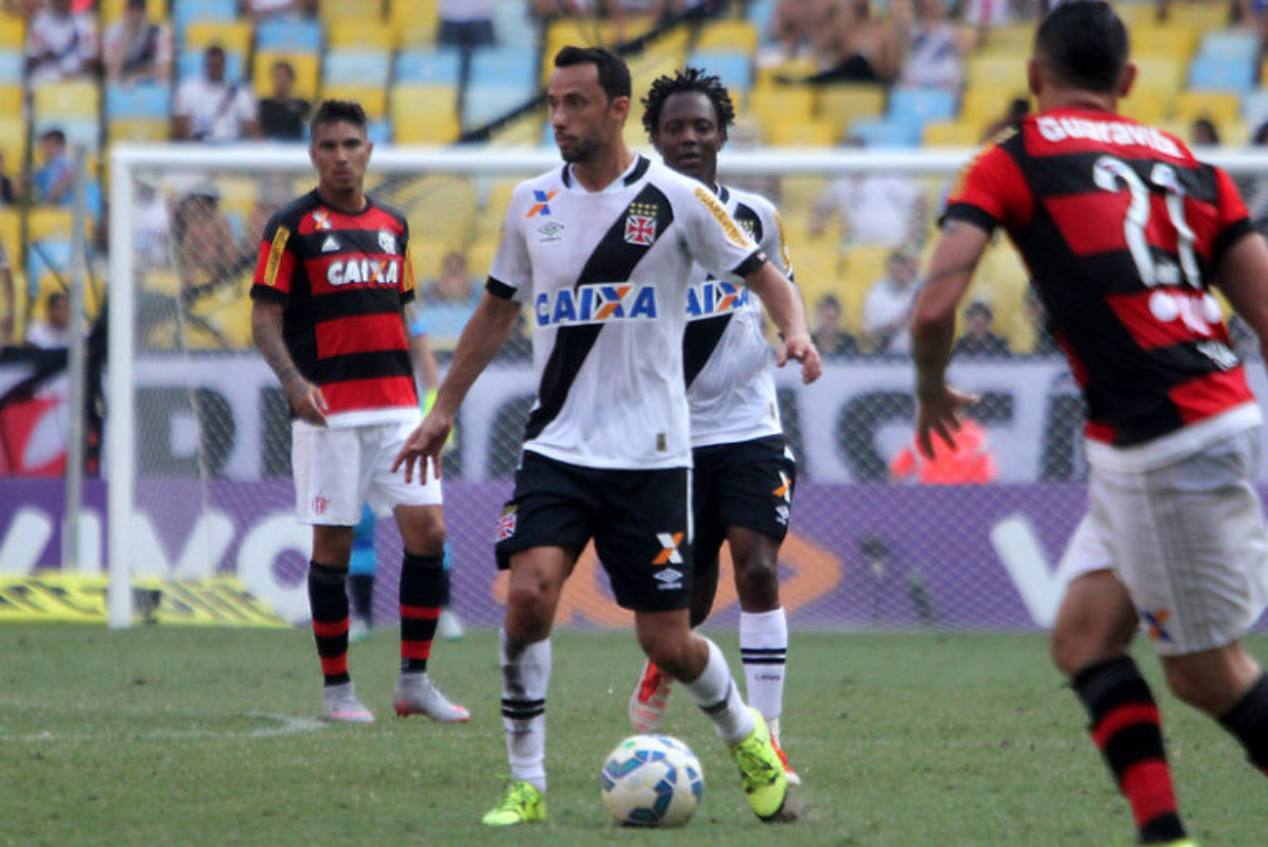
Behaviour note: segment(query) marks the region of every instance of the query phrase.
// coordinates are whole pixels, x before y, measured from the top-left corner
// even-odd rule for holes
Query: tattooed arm
[[[977,399],[957,391],[946,384],[945,373],[951,354],[957,307],[969,285],[977,265],[989,241],[989,233],[974,224],[951,220],[946,223],[934,250],[927,276],[913,308],[911,330],[916,371],[916,389],[918,404],[917,436],[919,446],[929,456],[932,452],[931,433],[936,433],[948,444],[954,445],[953,433],[959,428],[959,411]]]
[[[312,424],[324,425],[328,408],[320,388],[307,381],[299,371],[287,349],[283,337],[282,304],[266,300],[254,300],[252,311],[252,331],[254,343],[281,383],[291,409],[298,417]]]

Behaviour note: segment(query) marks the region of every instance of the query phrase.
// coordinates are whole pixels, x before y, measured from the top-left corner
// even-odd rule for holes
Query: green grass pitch
[[[352,670],[363,698],[380,719],[369,727],[318,725],[318,663],[308,633],[144,628],[115,633],[87,626],[0,626],[0,845],[321,845],[332,844],[507,845],[783,844],[843,847],[1029,847],[1132,844],[1130,818],[1085,734],[1082,711],[1048,664],[1042,636],[793,634],[784,723],[785,746],[804,778],[801,822],[765,827],[748,813],[726,752],[680,690],[673,697],[667,731],[690,743],[706,769],[703,806],[685,830],[657,832],[619,829],[609,822],[598,795],[597,774],[604,755],[628,732],[625,704],[640,659],[631,634],[558,633],[548,709],[549,822],[519,831],[484,831],[477,821],[499,797],[505,767],[494,634],[476,631],[460,642],[438,644],[431,663],[438,682],[474,713],[470,724],[450,727],[392,715],[389,700],[397,662],[395,633],[384,631],[352,649]],[[1261,847],[1268,842],[1268,783],[1243,763],[1239,747],[1218,728],[1163,694],[1162,704],[1182,809],[1203,847]],[[715,630],[714,634],[739,670],[733,633]],[[1142,650],[1139,659],[1160,692],[1156,662]],[[1251,646],[1260,657],[1268,657],[1262,638]]]

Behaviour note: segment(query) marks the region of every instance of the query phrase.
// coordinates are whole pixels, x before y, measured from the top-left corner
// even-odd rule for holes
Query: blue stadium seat
[[[1241,117],[1252,133],[1262,124],[1268,120],[1268,88],[1261,88],[1243,95],[1241,102]]]
[[[46,272],[51,270],[65,279],[70,265],[71,245],[69,240],[58,240],[49,239],[31,243],[28,251],[27,268],[27,278],[34,287]]]
[[[777,5],[777,0],[751,0],[747,8],[746,19],[758,29],[760,39],[764,43],[770,41],[771,24],[775,9]]]
[[[459,81],[460,69],[460,52],[453,48],[440,48],[435,50],[425,49],[406,50],[397,55],[394,68],[395,83],[415,83],[456,85]]]
[[[173,0],[173,8],[172,15],[175,32],[182,33],[187,24],[196,21],[232,21],[238,17],[237,0]]]
[[[519,47],[500,47],[477,50],[472,56],[470,85],[485,87],[522,87],[526,82],[530,83],[535,79],[537,56],[535,50]]]
[[[893,89],[890,94],[888,114],[890,118],[922,125],[929,122],[950,120],[955,117],[957,110],[955,94],[944,89],[932,88],[900,87]]]
[[[320,21],[286,17],[262,21],[257,28],[256,37],[256,50],[302,52],[318,52],[322,45],[322,29]]]
[[[24,59],[21,53],[17,51],[0,51],[0,83],[7,84],[19,84],[23,83]]]
[[[1199,54],[1200,58],[1224,58],[1230,60],[1242,60],[1252,64],[1259,53],[1259,38],[1254,32],[1247,30],[1223,30],[1206,34],[1200,43]]]
[[[853,121],[847,135],[858,140],[866,147],[913,147],[920,145],[921,135],[921,125],[914,121],[890,118],[867,118]]]
[[[522,104],[535,93],[531,86],[525,86],[523,78],[518,85],[494,86],[470,85],[465,92],[463,115],[463,127],[468,128],[478,126],[500,117],[514,108]]]
[[[390,145],[392,138],[392,128],[390,122],[386,120],[371,121],[367,126],[367,136],[370,142],[377,145]]]
[[[702,68],[719,77],[723,84],[729,88],[747,91],[751,88],[753,79],[752,60],[750,54],[719,51],[695,51],[688,58],[688,65]]]
[[[529,3],[525,0],[501,0],[494,4],[494,31],[499,43],[506,44],[513,39],[528,43],[535,41],[534,22],[529,12]]]
[[[327,54],[324,61],[324,79],[327,84],[350,84],[380,87],[386,87],[389,73],[389,54],[360,51],[335,51]]]
[[[1193,90],[1219,90],[1246,93],[1255,88],[1255,80],[1256,68],[1252,62],[1241,59],[1228,60],[1223,57],[1205,56],[1194,60],[1189,69],[1189,88]]]
[[[165,119],[171,114],[171,91],[169,86],[149,83],[130,86],[110,85],[106,87],[105,112],[108,119]]]
[[[204,59],[203,54],[198,52],[183,52],[178,55],[177,66],[177,80],[181,82],[192,77],[201,77],[203,73]],[[243,58],[240,54],[232,52],[226,52],[226,79],[237,82],[242,82],[244,65]]]

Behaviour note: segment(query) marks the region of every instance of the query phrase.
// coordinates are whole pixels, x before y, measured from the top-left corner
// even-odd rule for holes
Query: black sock
[[[448,602],[449,584],[448,573],[443,569],[443,556],[416,556],[406,552],[402,566],[400,584],[401,668],[402,673],[425,673],[441,609]]]
[[[326,685],[335,685],[350,681],[347,665],[348,631],[349,625],[349,603],[345,585],[347,574],[346,570],[311,561],[307,581],[315,640]]]
[[[375,580],[375,574],[351,574],[349,578],[349,586],[353,610],[356,617],[368,625],[372,625],[373,615],[372,603]]]
[[[1252,765],[1268,777],[1268,673],[1265,673],[1230,711],[1220,718],[1220,723],[1242,744]]]
[[[1179,817],[1169,766],[1167,762],[1157,706],[1147,683],[1130,657],[1123,656],[1085,668],[1073,677],[1073,687],[1087,709],[1091,720],[1090,733],[1123,794],[1130,804],[1142,844],[1163,843],[1184,838],[1186,834]]]

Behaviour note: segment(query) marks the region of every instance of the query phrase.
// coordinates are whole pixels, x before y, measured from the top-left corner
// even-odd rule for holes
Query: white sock
[[[546,776],[544,766],[546,734],[545,716],[545,700],[551,669],[551,644],[549,638],[529,644],[512,657],[508,652],[508,640],[504,631],[500,631],[500,665],[503,679],[501,708],[512,780],[527,781],[542,791],[546,791]]]
[[[763,715],[771,729],[772,734],[777,736],[782,707],[788,640],[787,617],[782,607],[765,613],[753,613],[741,612],[739,626],[739,641],[746,682],[747,701]]]
[[[722,652],[711,640],[704,638],[709,648],[709,657],[705,669],[697,679],[683,684],[702,711],[714,722],[716,734],[729,745],[733,745],[743,739],[754,730],[753,717],[741,699],[738,690]]]

